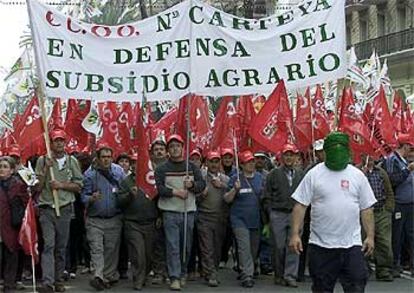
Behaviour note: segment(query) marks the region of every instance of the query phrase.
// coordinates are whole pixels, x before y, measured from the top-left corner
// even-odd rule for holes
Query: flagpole
[[[32,271],[32,283],[33,293],[36,293],[36,280],[35,267],[34,254],[32,242],[32,233],[28,233],[29,240],[30,246],[31,261]],[[29,197],[32,198],[31,186],[28,186],[27,191],[28,189]],[[32,204],[32,201],[31,202]]]
[[[191,94],[187,94],[186,99],[187,99],[186,108],[186,116],[185,114],[186,120],[186,178],[188,178],[189,174],[189,154],[191,129],[190,128],[190,121],[189,116],[190,108],[189,110],[190,104],[190,98]],[[187,220],[188,222],[187,203],[187,196],[184,201],[184,218],[183,249],[183,261],[184,265],[186,262],[187,251],[186,253],[187,246],[187,231],[188,225]]]
[[[312,148],[312,152],[313,162],[317,161],[316,160],[316,152],[314,147],[313,146],[313,145],[315,141],[314,135],[314,131],[313,122],[314,122],[313,115],[313,104],[310,98],[310,92],[309,95],[309,102],[308,100],[310,112],[311,124],[311,134]]]
[[[238,181],[240,181],[240,172],[239,167],[238,152],[237,141],[234,127],[232,130],[233,142],[234,155],[236,168],[236,172]]]
[[[46,113],[44,99],[44,93],[41,75],[40,72],[40,66],[37,66],[37,70],[40,82],[39,87],[35,88],[35,92],[39,102],[40,109],[42,122],[44,129],[44,136],[47,154],[47,158],[52,159],[50,145],[50,140],[46,118]],[[58,193],[56,189],[52,189],[53,199],[55,212],[57,217],[60,217],[60,210]],[[36,43],[37,41],[34,33],[32,33],[33,45],[34,55],[36,63],[40,64],[39,59],[38,53],[36,49]],[[52,165],[49,168],[50,177],[52,181],[56,180]],[[30,1],[28,0],[27,3],[28,14],[30,19],[32,19],[32,14]],[[30,77],[32,81],[34,87],[34,80],[32,70],[30,70]],[[32,69],[31,61],[29,57],[30,66]]]

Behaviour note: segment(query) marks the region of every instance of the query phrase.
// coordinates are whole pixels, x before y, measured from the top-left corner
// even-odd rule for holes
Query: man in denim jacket
[[[120,182],[125,178],[125,174],[122,168],[118,165],[112,163],[112,150],[108,145],[102,144],[97,147],[97,154],[96,161],[84,174],[84,186],[81,194],[82,200],[85,205],[87,214],[86,225],[87,236],[91,251],[91,260],[95,270],[94,278],[90,281],[90,285],[98,291],[101,291],[117,282],[119,277],[117,270],[119,256],[120,238],[122,226],[122,218],[121,213],[117,206],[116,197]]]

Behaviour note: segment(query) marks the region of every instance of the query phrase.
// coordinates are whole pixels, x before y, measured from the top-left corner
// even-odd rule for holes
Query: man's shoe
[[[276,277],[275,275],[274,280],[274,284],[277,285],[286,286],[286,281],[281,277]]]
[[[141,291],[143,287],[141,284],[135,284],[133,287],[134,290],[137,291]]]
[[[389,282],[393,282],[394,280],[393,276],[391,275],[386,275],[384,276],[376,277],[377,282],[378,281]]]
[[[38,292],[41,293],[54,293],[54,288],[51,286],[48,285],[45,285],[41,286],[39,289],[38,287]]]
[[[285,279],[285,283],[287,287],[297,288],[298,286],[296,281],[295,280]]]
[[[186,285],[187,279],[186,277],[182,277],[180,280],[180,284],[182,288],[183,287]]]
[[[241,285],[243,286],[241,287],[248,288],[252,288],[254,286],[254,282],[253,280],[249,278],[250,279],[247,279],[243,281],[242,281]]]
[[[208,286],[211,287],[218,287],[219,283],[218,283],[217,279],[208,279]]]
[[[170,290],[175,291],[181,291],[181,284],[179,280],[178,279],[174,279],[173,281],[172,279],[170,286]]]
[[[128,278],[128,273],[126,272],[121,272],[120,275],[120,279],[125,280],[129,279]]]
[[[95,291],[103,291],[105,289],[105,285],[103,281],[103,280],[98,277],[96,277],[90,281],[90,285],[94,288],[97,290]]]
[[[54,291],[57,292],[65,292],[66,290],[66,289],[63,283],[57,282],[54,285]]]

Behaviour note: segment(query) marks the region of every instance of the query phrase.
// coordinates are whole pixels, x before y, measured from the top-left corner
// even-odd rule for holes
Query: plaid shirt
[[[386,198],[385,188],[384,184],[384,180],[382,176],[381,175],[380,169],[379,169],[375,167],[372,171],[368,171],[366,175],[372,189],[377,200],[377,203],[374,205],[374,209],[379,209],[384,207]]]

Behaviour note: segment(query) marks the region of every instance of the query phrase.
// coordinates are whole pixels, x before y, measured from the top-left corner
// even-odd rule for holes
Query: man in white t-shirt
[[[302,246],[300,231],[307,207],[312,204],[309,247],[309,270],[313,282],[312,287],[312,292],[333,292],[337,278],[339,278],[345,292],[363,292],[368,278],[368,272],[364,258],[364,251],[366,255],[372,254],[374,247],[374,219],[372,207],[376,200],[372,190],[367,179],[360,170],[350,164],[349,137],[343,133],[332,133],[325,139],[324,148],[326,155],[326,161],[317,165],[307,173],[292,196],[296,201],[292,216],[292,230],[289,247],[298,254],[302,252]],[[360,219],[367,235],[363,243],[361,239],[361,230]]]

